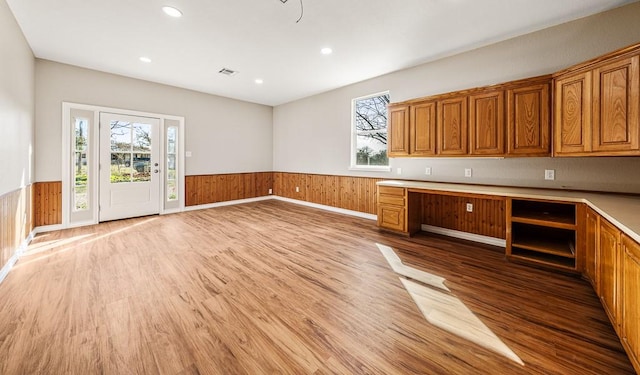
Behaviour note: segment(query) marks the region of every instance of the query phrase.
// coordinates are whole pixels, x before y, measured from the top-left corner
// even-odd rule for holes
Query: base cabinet
[[[629,238],[624,236],[622,240],[622,255],[621,292],[621,316],[622,324],[621,337],[624,346],[636,371],[640,373],[640,244]]]
[[[599,290],[598,282],[597,271],[598,262],[597,255],[599,237],[600,216],[595,211],[590,208],[586,208],[585,235],[585,243],[584,266],[583,273],[585,278],[590,282],[597,294]]]
[[[617,228],[604,219],[600,219],[599,235],[599,249],[598,253],[599,265],[599,295],[606,312],[614,326],[617,332],[619,332],[620,320],[618,316],[619,306],[619,301],[620,247],[621,233]]]
[[[407,232],[406,219],[406,195],[407,197],[406,189],[393,187],[379,186],[378,189],[378,213],[377,218],[379,227],[390,230],[400,232]]]

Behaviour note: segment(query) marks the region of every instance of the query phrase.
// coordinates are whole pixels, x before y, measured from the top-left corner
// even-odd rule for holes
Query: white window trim
[[[382,172],[391,172],[391,166],[378,166],[358,165],[356,164],[357,132],[354,121],[355,105],[356,101],[376,96],[388,95],[390,94],[389,90],[379,92],[359,97],[352,99],[351,103],[350,118],[351,137],[350,158],[350,165],[348,170],[353,171]]]

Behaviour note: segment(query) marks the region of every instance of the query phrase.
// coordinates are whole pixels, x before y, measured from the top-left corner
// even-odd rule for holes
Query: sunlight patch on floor
[[[413,280],[400,277],[401,282],[428,322],[440,328],[503,356],[518,364],[524,366],[524,362],[471,311],[461,300],[454,296],[444,284],[444,278],[404,265],[392,248],[380,244],[376,244],[394,271]]]

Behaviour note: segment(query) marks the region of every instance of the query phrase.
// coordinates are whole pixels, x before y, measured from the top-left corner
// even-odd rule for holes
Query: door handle
[[[154,173],[158,174],[156,173],[159,173],[159,169],[156,169],[155,168]]]

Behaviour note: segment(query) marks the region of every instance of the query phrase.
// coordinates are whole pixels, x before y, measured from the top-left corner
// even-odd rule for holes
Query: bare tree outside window
[[[355,158],[355,166],[388,166],[387,147],[387,106],[390,102],[389,93],[382,93],[360,98],[354,99],[353,104],[353,123],[355,134],[354,148]]]

